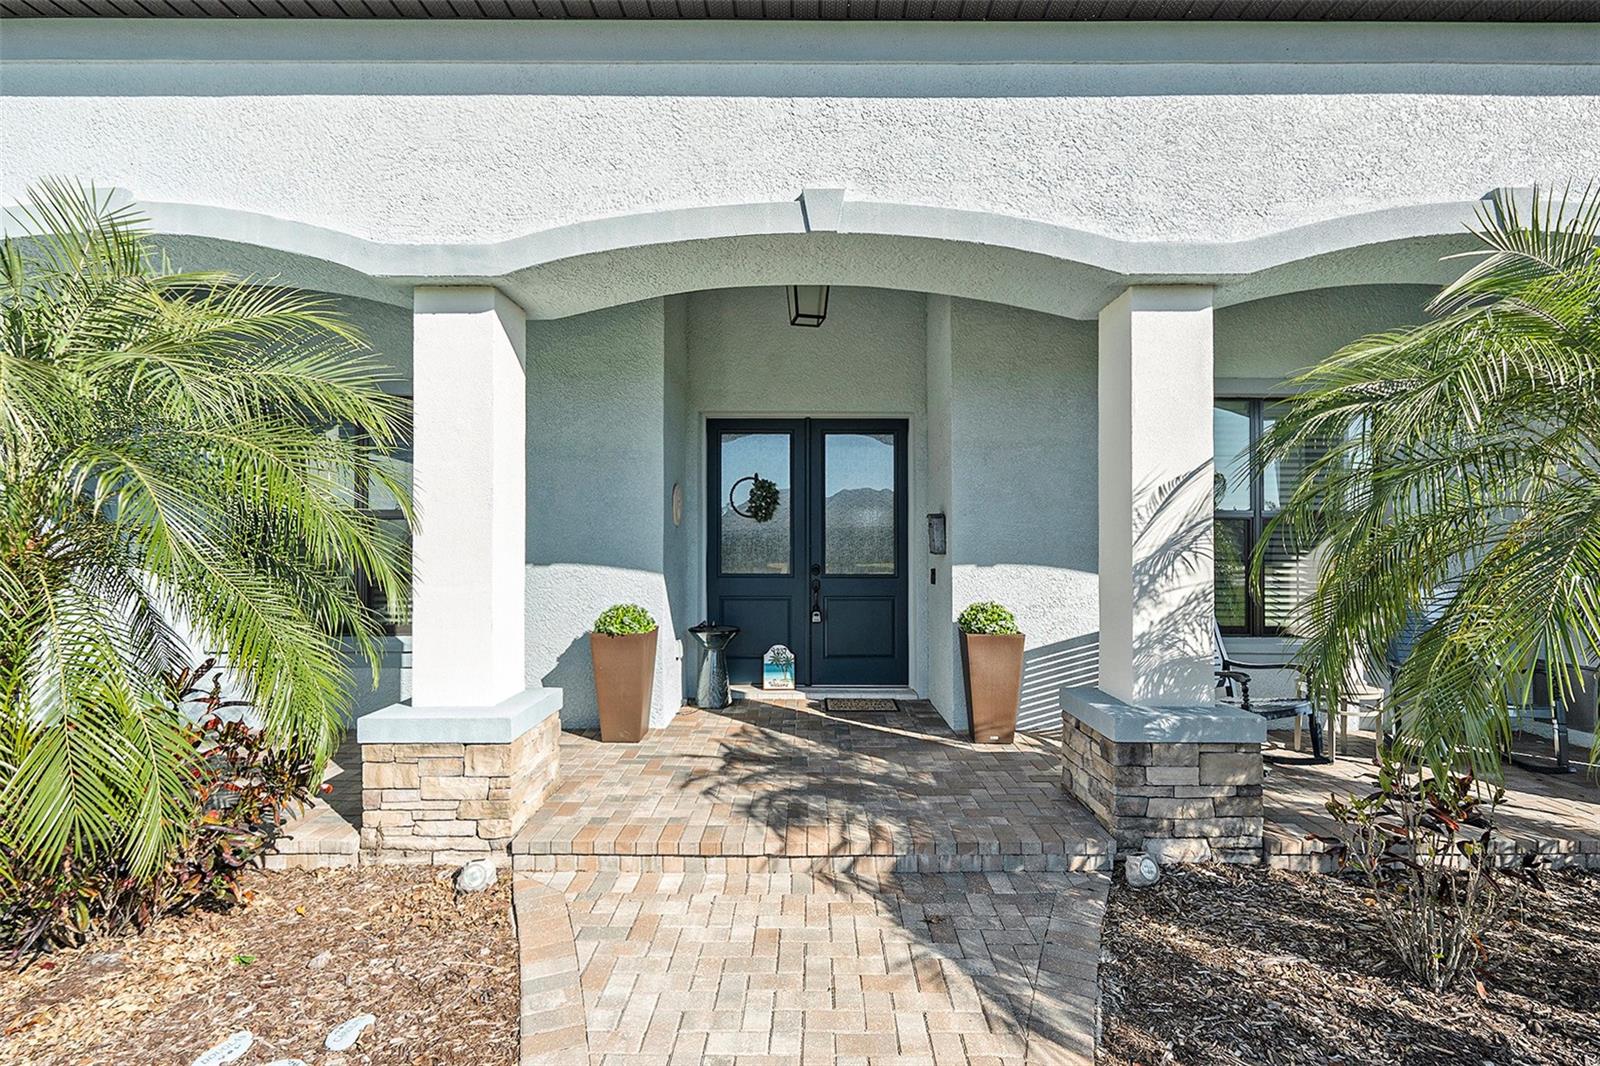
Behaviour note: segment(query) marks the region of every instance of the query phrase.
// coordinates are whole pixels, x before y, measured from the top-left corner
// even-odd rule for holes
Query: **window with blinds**
[[[381,482],[371,480],[362,473],[344,486],[351,502],[391,535],[409,546],[410,532],[399,502]],[[410,634],[410,621],[389,603],[381,588],[374,584],[358,571],[355,576],[358,594],[363,603],[384,618],[384,629],[391,634]],[[380,462],[396,481],[407,485],[411,482],[412,453],[408,431],[406,443],[386,455]],[[360,431],[350,427],[338,427],[330,432],[360,437]]]
[[[1295,608],[1313,589],[1316,570],[1314,552],[1279,530],[1267,540],[1260,583],[1250,582],[1250,561],[1273,516],[1289,500],[1310,465],[1319,457],[1319,450],[1308,448],[1299,454],[1257,470],[1251,456],[1263,433],[1273,426],[1281,406],[1276,401],[1257,399],[1220,399],[1214,405],[1215,493],[1215,599],[1218,624],[1225,634],[1272,635],[1282,633],[1290,623]]]

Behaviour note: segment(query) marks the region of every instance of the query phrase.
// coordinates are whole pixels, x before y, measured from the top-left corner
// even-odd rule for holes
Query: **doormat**
[[[893,712],[898,709],[898,701],[893,699],[877,698],[853,698],[831,697],[823,701],[825,713],[837,713]]]

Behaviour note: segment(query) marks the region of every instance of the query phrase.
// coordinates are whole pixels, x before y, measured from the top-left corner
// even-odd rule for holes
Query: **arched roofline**
[[[1220,304],[1328,285],[1372,283],[1438,283],[1449,276],[1438,264],[1438,253],[1467,245],[1467,229],[1493,201],[1494,191],[1477,200],[1410,204],[1327,218],[1232,242],[1129,241],[1037,219],[927,205],[851,199],[843,189],[815,188],[791,200],[651,210],[572,223],[490,243],[395,244],[294,220],[222,206],[141,199],[119,189],[114,199],[138,204],[156,234],[188,253],[177,258],[206,260],[212,250],[233,247],[250,274],[392,303],[409,302],[409,287],[417,282],[499,284],[537,317],[556,317],[644,298],[729,285],[822,281],[912,289],[985,299],[1019,293],[1003,301],[1085,318],[1127,284],[1185,282],[1218,285]],[[865,277],[806,276],[827,266],[829,248],[897,246],[892,274],[872,266]],[[950,263],[917,264],[923,242],[937,242],[945,254],[966,247],[984,257],[985,273],[968,281],[946,275]],[[768,263],[743,263],[721,252],[751,241],[772,253]],[[594,278],[602,274],[608,284],[596,290]]]

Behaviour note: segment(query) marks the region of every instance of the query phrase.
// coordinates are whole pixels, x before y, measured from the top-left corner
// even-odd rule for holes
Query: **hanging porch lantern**
[[[829,297],[829,286],[808,286],[792,285],[787,288],[789,319],[792,326],[820,327],[826,319]]]

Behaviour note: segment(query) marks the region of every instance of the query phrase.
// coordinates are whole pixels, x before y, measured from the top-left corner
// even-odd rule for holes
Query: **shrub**
[[[1011,635],[1019,632],[1015,616],[1008,608],[996,602],[989,601],[970,604],[958,617],[957,624],[960,631],[969,634],[998,635]]]
[[[602,635],[617,636],[647,633],[656,630],[657,624],[648,611],[642,607],[635,604],[619,604],[606,609],[596,620],[593,627],[594,632]]]
[[[268,742],[263,732],[248,723],[251,707],[221,698],[219,675],[213,675],[208,689],[201,686],[214,661],[171,678],[171,712],[191,750],[191,779],[184,821],[150,876],[139,876],[125,849],[67,850],[55,863],[17,856],[0,865],[0,942],[19,955],[54,946],[72,946],[95,936],[142,928],[161,917],[199,907],[225,907],[249,898],[239,879],[272,846],[295,806],[309,803],[316,791],[314,758]]]
[[[1397,959],[1414,979],[1438,993],[1453,985],[1483,949],[1483,932],[1492,925],[1506,898],[1509,878],[1520,871],[1496,866],[1492,844],[1495,811],[1503,797],[1503,788],[1480,789],[1470,776],[1454,774],[1436,777],[1424,771],[1406,769],[1385,753],[1377,792],[1343,801],[1330,797],[1326,808],[1345,829],[1344,839],[1331,843],[1342,867],[1361,872],[1372,891],[1381,925]],[[1532,864],[1519,869],[1531,874]]]
[[[388,457],[405,442],[410,402],[383,389],[391,374],[324,297],[217,273],[175,273],[137,214],[90,190],[54,181],[24,198],[5,228],[31,237],[0,240],[0,542],[0,885],[20,885],[19,870],[55,871],[69,854],[72,872],[96,871],[117,854],[138,881],[158,877],[191,823],[197,758],[188,720],[174,709],[170,681],[193,666],[185,647],[215,649],[268,728],[270,745],[321,762],[337,748],[354,691],[346,637],[376,673],[384,618],[360,593],[368,585],[400,614],[410,595],[408,551],[402,532],[359,508],[350,486],[380,487],[410,517],[409,487]]]

